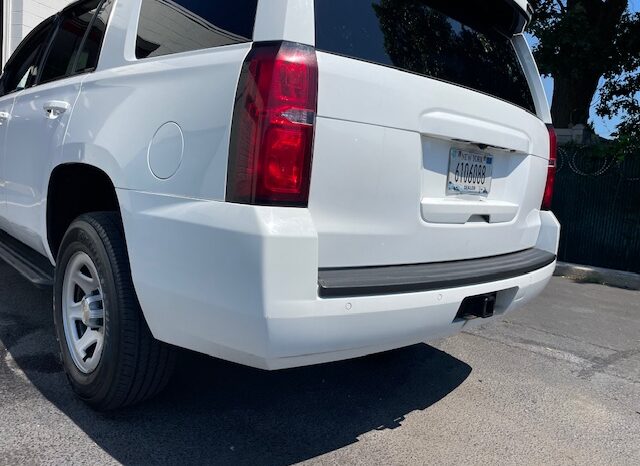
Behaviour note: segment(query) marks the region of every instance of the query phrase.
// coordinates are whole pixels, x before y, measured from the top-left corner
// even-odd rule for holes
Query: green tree
[[[606,80],[600,92],[601,97],[597,105],[597,111],[600,116],[611,117],[617,115],[622,115],[622,121],[619,125],[615,134],[620,142],[622,155],[634,154],[639,156],[640,148],[640,13],[636,13],[631,21],[627,21],[625,27],[624,38],[617,53],[622,57],[620,64],[604,76]]]
[[[552,116],[557,127],[567,127],[573,124],[587,124],[591,107],[600,83],[604,78],[604,85],[595,104],[599,116],[623,115],[623,122],[618,127],[616,135],[621,139],[627,140],[640,137],[640,105],[638,98],[640,87],[640,14],[630,12],[628,0],[538,0],[535,5],[536,13],[529,30],[539,41],[534,51],[541,73],[554,78],[554,92],[552,104]]]

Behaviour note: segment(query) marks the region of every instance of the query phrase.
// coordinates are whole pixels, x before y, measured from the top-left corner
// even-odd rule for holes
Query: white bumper
[[[155,337],[168,343],[246,365],[267,369],[287,368],[366,355],[456,333],[465,328],[487,320],[453,321],[464,297],[499,291],[495,318],[523,305],[541,292],[553,274],[555,263],[519,277],[471,286],[425,292],[363,297],[322,299],[318,297],[318,240],[311,216],[306,209],[255,207],[211,201],[204,201],[118,190],[121,205],[134,283],[147,321]],[[559,226],[552,213],[541,212],[542,225],[537,248],[557,253]]]

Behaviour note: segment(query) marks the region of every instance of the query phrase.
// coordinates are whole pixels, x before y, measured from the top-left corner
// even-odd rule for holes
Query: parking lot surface
[[[640,293],[556,278],[540,299],[495,325],[444,340],[356,360],[273,373],[254,370],[189,353],[181,354],[178,371],[167,391],[149,403],[117,413],[97,415],[72,396],[59,364],[52,324],[50,292],[37,290],[0,262],[0,464],[288,464],[304,462],[311,464],[435,464],[485,463],[500,464],[640,464]]]

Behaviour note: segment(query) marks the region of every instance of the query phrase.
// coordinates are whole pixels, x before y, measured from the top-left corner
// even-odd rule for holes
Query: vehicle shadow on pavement
[[[52,325],[50,292],[36,290],[1,265],[0,269],[3,279],[0,285],[0,355],[5,345],[8,354],[0,360],[2,390],[23,397],[31,384],[88,435],[101,448],[116,460],[125,464],[289,464],[312,458],[356,442],[362,434],[379,429],[392,429],[400,425],[407,413],[428,408],[454,390],[469,376],[471,369],[467,364],[426,344],[354,360],[276,372],[263,372],[188,352],[181,352],[177,371],[166,391],[151,402],[115,413],[101,414],[93,412],[73,396],[57,361],[57,350]]]

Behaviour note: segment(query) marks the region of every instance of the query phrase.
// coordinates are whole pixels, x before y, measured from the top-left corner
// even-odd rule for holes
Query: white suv
[[[541,81],[523,32],[532,11],[525,0],[450,1],[446,0],[82,0],[38,26],[9,59],[0,84],[0,255],[34,283],[54,286],[54,315],[64,366],[75,392],[96,409],[113,409],[143,400],[161,389],[170,375],[175,345],[262,369],[279,369],[356,357],[449,335],[522,306],[542,291],[554,271],[560,227],[549,209],[554,174],[555,138]]]

